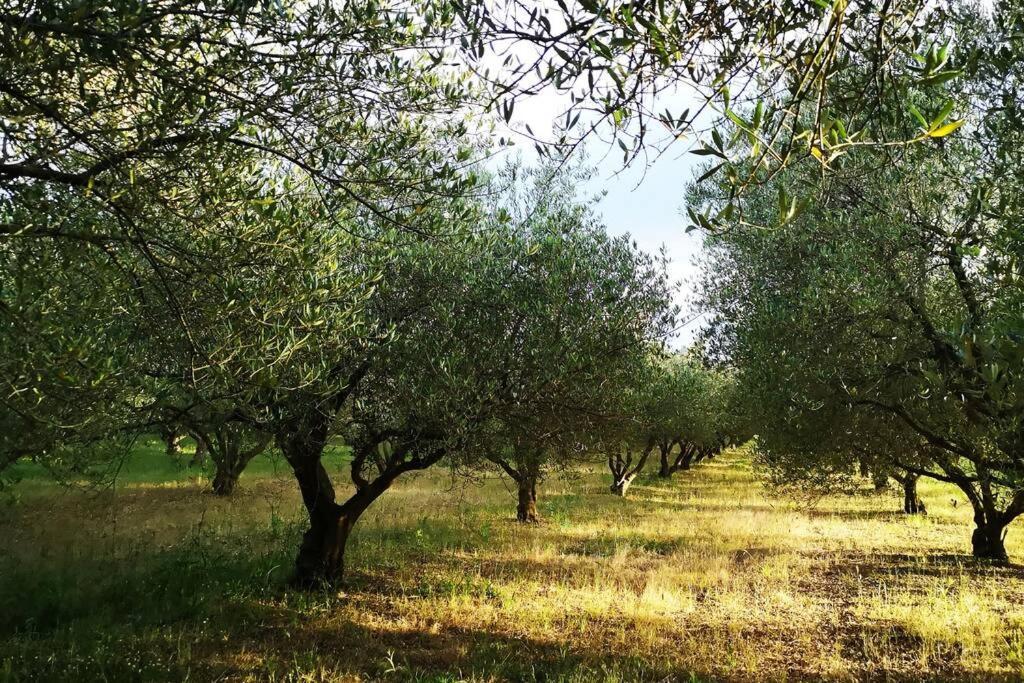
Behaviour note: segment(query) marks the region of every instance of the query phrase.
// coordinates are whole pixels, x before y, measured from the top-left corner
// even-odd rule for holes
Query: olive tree
[[[253,427],[245,421],[233,419],[230,412],[215,412],[209,411],[202,420],[190,415],[190,433],[196,441],[197,453],[207,456],[213,461],[215,469],[211,483],[213,494],[227,496],[232,494],[245,467],[257,456],[265,451],[271,440],[271,435]]]
[[[621,397],[645,361],[652,344],[660,343],[671,327],[675,315],[663,256],[645,255],[628,236],[610,237],[586,202],[576,199],[573,185],[581,175],[579,170],[556,172],[555,167],[545,166],[530,172],[513,165],[500,177],[506,188],[494,213],[509,222],[531,254],[526,260],[515,256],[503,276],[500,291],[495,293],[495,304],[513,308],[512,300],[524,302],[514,317],[492,332],[502,354],[503,390],[510,398],[489,424],[490,436],[487,457],[515,482],[518,497],[517,520],[537,521],[537,486],[550,469],[567,467],[599,446],[604,423],[623,420]]]
[[[618,419],[607,420],[601,425],[600,438],[600,447],[607,457],[607,463],[612,476],[609,492],[624,497],[635,479],[641,473],[658,445],[656,430],[661,423],[662,415],[657,410],[662,407],[665,396],[659,389],[664,385],[667,372],[665,360],[667,354],[651,349],[629,376],[627,383],[617,391]]]
[[[343,10],[328,4],[229,2],[198,6],[169,2],[121,3],[84,7],[72,2],[12,2],[0,12],[0,125],[4,142],[0,155],[0,373],[2,377],[0,465],[24,455],[50,459],[71,440],[87,443],[148,419],[137,413],[153,397],[150,376],[166,374],[140,342],[155,325],[169,331],[167,346],[184,344],[204,369],[211,361],[186,293],[203,288],[222,294],[241,284],[231,269],[250,266],[245,257],[276,259],[270,252],[303,253],[303,235],[276,222],[277,231],[260,230],[247,218],[294,203],[295,194],[316,205],[314,222],[335,221],[340,230],[429,230],[423,217],[442,215],[426,207],[464,192],[469,175],[461,170],[474,146],[463,113],[476,102],[475,87],[455,71],[434,70],[423,59],[423,44],[451,24],[451,17],[435,13],[428,23],[417,12],[372,2],[347,3]],[[205,308],[242,300],[216,297]],[[291,267],[314,271],[318,265],[293,262]],[[185,277],[196,278],[196,287],[181,289]],[[253,238],[266,248],[256,255]]]
[[[1022,428],[1021,313],[1019,235],[1021,201],[1015,177],[1020,161],[1020,101],[1005,84],[1020,78],[1019,44],[1005,39],[1021,19],[1010,7],[989,16],[966,14],[960,26],[975,38],[959,50],[968,70],[948,83],[918,92],[919,106],[905,114],[892,103],[883,125],[912,130],[933,141],[896,156],[867,151],[834,161],[831,174],[777,178],[722,219],[736,228],[711,237],[714,257],[706,279],[707,303],[721,315],[720,338],[727,354],[746,370],[750,383],[778,396],[782,408],[774,413],[789,430],[812,430],[824,412],[855,413],[858,424],[896,424],[911,446],[886,449],[886,458],[904,471],[949,482],[962,490],[974,509],[973,553],[976,557],[1005,560],[1004,529],[1024,511]],[[798,205],[785,191],[785,187],[805,186],[808,199]],[[761,425],[766,445],[780,424]],[[957,106],[940,104],[955,95]]]

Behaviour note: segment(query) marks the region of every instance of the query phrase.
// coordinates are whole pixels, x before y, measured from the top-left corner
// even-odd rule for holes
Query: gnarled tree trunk
[[[319,457],[302,459],[292,466],[309,516],[309,527],[303,535],[295,562],[295,568],[291,582],[295,587],[312,588],[334,585],[342,580],[344,571],[344,556],[350,531],[362,510],[348,509],[336,503],[334,489]]]
[[[539,521],[539,516],[537,510],[537,490],[536,492],[537,478],[528,474],[524,474],[517,482],[518,488],[517,521],[527,523],[534,523]]]
[[[675,445],[675,441],[667,443],[663,442],[658,444],[660,453],[660,466],[658,476],[662,478],[667,478],[671,477],[673,470],[670,460],[670,455],[674,445]]]
[[[624,455],[617,449],[609,452],[608,462],[612,475],[612,482],[610,489],[611,493],[621,496],[625,496],[629,487],[633,481],[643,469],[648,458],[656,445],[654,441],[650,441],[634,466],[632,456],[632,451],[630,447],[626,446]],[[669,452],[670,448],[666,443],[658,444],[663,455]]]
[[[983,479],[978,482],[978,490],[980,496],[976,495],[971,498],[974,511],[974,519],[976,527],[972,534],[972,552],[975,558],[1004,562],[1008,561],[1004,543],[1006,525],[1012,520],[1012,511],[1020,496],[1016,496],[1009,509],[1005,514],[999,511],[996,504],[996,499],[987,480]]]
[[[1008,562],[1008,557],[1004,543],[1007,526],[1024,511],[1024,492],[1020,491],[1015,492],[1008,505],[1001,511],[998,506],[997,498],[993,493],[991,484],[986,477],[987,473],[979,467],[980,478],[977,483],[977,489],[960,487],[967,493],[973,508],[976,527],[972,534],[972,552],[974,557],[999,562]]]
[[[1004,562],[1008,561],[1008,556],[1004,545],[1005,527],[995,522],[979,522],[976,514],[975,519],[977,525],[972,534],[972,553],[975,558]]]
[[[537,509],[537,486],[541,478],[541,465],[543,452],[539,450],[535,452],[523,451],[517,452],[515,459],[507,460],[499,455],[492,454],[485,456],[496,464],[517,484],[517,518],[518,522],[531,523],[539,521],[539,515]]]
[[[410,454],[411,441],[397,450],[394,455],[377,464],[378,475],[371,480],[365,479],[363,467],[376,442],[356,451],[352,467],[352,478],[357,487],[355,493],[342,504],[336,503],[334,487],[321,460],[328,433],[328,424],[325,420],[285,437],[278,436],[277,442],[294,472],[311,524],[304,534],[295,563],[292,585],[303,588],[314,588],[335,585],[343,580],[345,553],[351,530],[368,507],[387,490],[402,473],[431,466],[447,453],[445,447],[437,447],[426,453]]]
[[[294,426],[287,435],[278,435],[277,444],[292,469],[300,490],[309,518],[309,527],[304,534],[299,549],[291,582],[295,587],[309,588],[333,584],[343,576],[345,547],[353,520],[343,514],[342,507],[336,503],[334,487],[321,461],[328,431],[328,421],[324,415],[312,423],[302,423]]]
[[[893,475],[900,483],[903,489],[904,497],[904,502],[903,506],[905,514],[916,514],[924,512],[924,507],[918,496],[917,490],[918,476],[910,472],[900,476]]]
[[[232,494],[240,477],[241,471],[218,462],[212,484],[213,492],[218,495],[225,496]]]
[[[184,436],[178,430],[172,427],[163,427],[160,431],[160,436],[165,445],[165,451],[168,456],[175,458],[181,454],[181,442]]]
[[[916,479],[917,475],[928,476],[954,484],[966,495],[973,509],[975,526],[972,536],[972,553],[975,558],[1003,562],[1009,561],[1005,546],[1005,538],[1007,526],[1024,512],[1024,490],[1015,490],[1008,502],[994,494],[992,477],[983,463],[975,462],[976,472],[969,474],[952,461],[941,457],[941,452],[936,459],[943,473],[930,472],[925,468],[909,465],[904,466],[907,470],[907,476]],[[924,511],[920,499],[915,497],[919,513]]]
[[[625,497],[636,475],[624,475],[626,476],[615,477],[610,487],[610,492],[621,497]]]

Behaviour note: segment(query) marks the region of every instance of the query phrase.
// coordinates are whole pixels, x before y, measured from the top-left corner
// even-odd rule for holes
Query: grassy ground
[[[406,478],[361,520],[349,551],[349,583],[344,593],[291,593],[282,588],[303,523],[298,495],[281,463],[271,458],[255,463],[231,501],[207,494],[207,482],[168,463],[156,444],[141,447],[114,490],[64,492],[26,467],[19,495],[0,506],[0,680],[554,680],[1019,679],[1024,675],[1024,568],[978,565],[963,554],[969,546],[969,508],[946,486],[922,484],[930,515],[920,519],[899,515],[897,493],[823,499],[813,508],[771,495],[756,482],[740,450],[667,481],[642,479],[624,501],[607,494],[607,473],[597,466],[543,485],[540,526],[513,523],[514,498],[497,477],[470,484],[452,481],[442,469]],[[1008,551],[1024,558],[1020,529],[1010,530]]]

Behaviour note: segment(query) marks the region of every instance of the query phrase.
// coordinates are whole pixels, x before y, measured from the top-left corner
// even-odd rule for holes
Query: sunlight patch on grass
[[[915,638],[923,665],[937,658],[956,658],[964,667],[1024,674],[1024,660],[1021,656],[1021,647],[1024,642],[1024,604],[1009,602],[1001,592],[991,587],[979,587],[963,575],[942,581],[934,582],[919,591],[911,591],[900,585],[883,584],[865,595],[860,606],[860,617],[866,621],[893,625]]]

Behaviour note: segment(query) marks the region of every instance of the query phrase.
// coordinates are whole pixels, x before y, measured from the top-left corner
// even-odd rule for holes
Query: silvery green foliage
[[[784,174],[747,198],[722,232],[713,233],[705,286],[706,303],[720,315],[713,335],[719,351],[737,363],[758,415],[762,458],[780,478],[826,485],[851,473],[858,458],[867,457],[957,484],[974,506],[979,527],[1000,530],[1024,509],[1024,422],[1024,299],[1021,294],[1020,93],[1020,61],[1008,58],[1020,50],[1020,15],[1005,7],[990,17],[967,14],[960,19],[962,32],[976,34],[976,41],[961,48],[958,58],[970,66],[963,76],[919,90],[912,112],[894,98],[876,124],[902,129],[941,124],[952,115],[966,123],[925,145],[904,149],[897,155],[864,149],[826,175]],[[804,187],[810,199],[796,216],[779,213],[780,198],[788,187]],[[718,190],[706,186],[693,197],[714,204]]]

